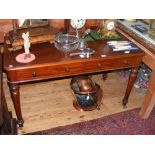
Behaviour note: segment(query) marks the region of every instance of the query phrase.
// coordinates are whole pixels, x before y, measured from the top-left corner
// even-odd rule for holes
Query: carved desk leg
[[[17,124],[20,126],[18,127],[22,127],[24,122],[22,116],[20,103],[20,99],[19,86],[17,83],[13,83],[9,82],[8,83],[10,89],[11,97],[13,101],[14,106],[17,117]]]
[[[132,68],[128,82],[127,88],[125,94],[125,95],[122,102],[123,102],[123,105],[125,109],[127,102],[128,104],[128,99],[132,88],[137,76],[138,70],[139,67],[135,67],[137,68]]]

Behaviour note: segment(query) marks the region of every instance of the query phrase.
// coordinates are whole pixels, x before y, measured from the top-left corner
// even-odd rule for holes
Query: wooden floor
[[[135,108],[140,107],[144,98],[144,94],[138,93],[134,88],[129,99],[128,107],[125,109],[123,109],[121,103],[127,84],[126,80],[121,77],[117,72],[113,72],[108,74],[107,80],[103,83],[101,74],[93,75],[93,80],[97,82],[102,88],[104,93],[103,96],[103,103],[101,106],[99,111],[97,110],[86,112],[77,111],[72,105],[73,99],[70,88],[70,79],[56,80],[30,84],[21,85],[20,89],[21,97],[21,104],[23,116],[25,122],[23,128],[18,128],[18,134],[23,134],[36,131],[43,130],[55,127],[84,121],[102,117],[108,115]],[[4,76],[4,89],[8,105],[9,110],[13,112],[13,116],[15,117],[15,114],[13,105],[8,88],[6,83],[6,79]]]

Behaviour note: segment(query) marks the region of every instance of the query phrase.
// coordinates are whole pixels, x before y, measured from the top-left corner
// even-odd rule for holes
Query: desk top
[[[120,58],[132,56],[144,53],[139,50],[132,51],[128,54],[126,54],[122,51],[117,52],[113,52],[111,48],[109,48],[105,41],[92,41],[88,43],[88,47],[91,48],[96,51],[95,54],[92,55],[88,58],[81,58],[78,56],[70,56],[69,53],[58,51],[55,47],[53,43],[45,42],[47,43],[41,43],[33,45],[31,45],[30,50],[30,52],[34,54],[36,58],[35,60],[29,63],[21,63],[17,62],[15,58],[16,58],[17,55],[24,52],[24,50],[23,48],[15,51],[9,51],[6,49],[5,48],[4,57],[4,70],[11,70],[25,68],[29,68],[33,66],[36,67],[41,65],[56,64],[60,64],[74,62],[72,61],[81,63],[85,61],[89,61],[97,59],[112,59],[115,57],[120,57]],[[103,56],[103,57],[100,55],[106,55],[106,57]],[[80,50],[76,50],[75,52],[79,51]]]

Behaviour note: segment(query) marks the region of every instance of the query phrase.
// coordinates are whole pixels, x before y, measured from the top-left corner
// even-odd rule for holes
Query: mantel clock
[[[116,30],[115,32],[116,24],[116,20],[112,19],[107,19],[105,20],[101,20],[97,30],[99,34],[102,38],[110,38],[118,36],[117,35]]]
[[[76,32],[77,29],[80,34],[84,33],[86,24],[86,19],[66,19],[65,22],[65,33],[68,33],[75,34]]]

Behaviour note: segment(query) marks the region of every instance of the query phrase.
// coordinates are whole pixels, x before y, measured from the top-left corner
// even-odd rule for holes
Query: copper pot
[[[78,76],[73,78],[72,78],[71,82],[70,86],[71,85],[72,92],[75,99],[73,103],[74,107],[79,110],[86,110],[84,111],[98,109],[99,111],[99,106],[101,103],[103,95],[103,91],[102,90],[98,84],[93,82],[88,76]]]

